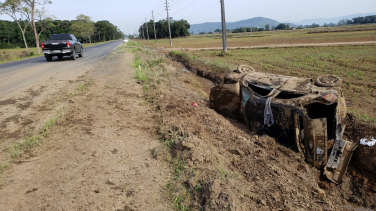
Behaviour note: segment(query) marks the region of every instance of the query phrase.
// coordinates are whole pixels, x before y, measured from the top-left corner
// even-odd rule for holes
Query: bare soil
[[[193,210],[350,210],[349,202],[374,209],[376,204],[376,185],[353,169],[344,176],[344,182],[337,186],[321,179],[321,172],[305,163],[298,154],[278,144],[271,137],[254,135],[240,122],[221,116],[209,107],[208,95],[203,92],[199,81],[191,74],[186,74],[182,65],[171,60],[162,53],[142,54],[143,60],[151,60],[160,57],[166,62],[157,67],[164,69],[166,77],[150,82],[146,93],[144,84],[134,79],[135,71],[130,65],[134,58],[131,53],[125,52],[109,58],[91,69],[83,76],[70,81],[53,93],[48,92],[51,87],[47,84],[31,88],[30,93],[35,94],[25,103],[19,104],[22,98],[15,96],[0,99],[0,113],[8,118],[1,118],[1,164],[9,160],[8,147],[21,141],[30,130],[38,131],[50,117],[60,114],[57,124],[51,128],[49,135],[41,139],[41,146],[23,153],[0,173],[0,200],[1,210],[176,210],[187,207]],[[171,193],[178,183],[185,191],[171,198]],[[168,148],[159,140],[172,140]],[[77,91],[77,87],[85,85],[85,91]],[[149,69],[157,75],[155,66]]]
[[[151,158],[151,150],[161,144],[154,132],[154,123],[150,120],[153,114],[149,106],[143,104],[142,87],[134,78],[134,69],[128,65],[134,59],[132,54],[126,53],[100,63],[94,68],[88,71],[86,75],[80,77],[63,87],[56,93],[44,95],[44,101],[38,102],[31,99],[28,107],[33,111],[23,116],[23,109],[15,110],[3,110],[4,113],[12,113],[12,118],[1,119],[2,138],[7,137],[2,145],[2,155],[7,154],[7,147],[24,138],[22,134],[26,128],[40,128],[50,115],[55,115],[56,111],[62,107],[66,107],[66,113],[59,118],[58,124],[51,129],[51,133],[44,139],[41,147],[24,153],[18,158],[14,160],[13,164],[1,174],[1,183],[0,198],[1,210],[170,210],[162,194],[166,179],[169,175],[169,168],[163,163]],[[70,98],[66,93],[72,93],[81,85],[85,85],[88,90]],[[1,103],[18,107],[17,100],[7,99],[2,99]],[[41,95],[47,91],[46,87],[38,90],[35,95]],[[48,104],[53,100],[54,104]]]
[[[344,182],[337,186],[326,181],[320,176],[320,171],[309,166],[303,162],[299,164],[299,156],[294,153],[290,150],[280,146],[275,147],[273,138],[270,140],[274,143],[270,144],[264,139],[271,139],[268,137],[260,137],[250,134],[247,129],[242,123],[229,119],[215,120],[211,114],[206,113],[197,115],[190,114],[187,122],[195,122],[195,126],[201,129],[196,129],[191,125],[185,125],[180,128],[191,128],[192,133],[198,133],[192,131],[199,131],[199,134],[208,140],[203,142],[213,144],[215,149],[222,150],[217,154],[225,157],[224,160],[231,163],[226,166],[233,171],[244,171],[240,174],[247,180],[238,187],[233,185],[230,189],[242,193],[239,188],[248,187],[254,187],[256,184],[247,182],[254,182],[254,178],[260,178],[260,174],[264,176],[262,182],[268,181],[271,184],[258,184],[258,187],[266,188],[270,185],[274,186],[270,190],[265,192],[264,198],[273,191],[280,189],[274,182],[281,178],[293,181],[292,184],[298,184],[298,188],[309,188],[298,193],[306,193],[315,188],[314,184],[318,184],[320,188],[325,190],[327,199],[329,203],[335,203],[334,207],[331,207],[327,204],[322,206],[321,208],[340,209],[345,209],[347,201],[367,207],[371,207],[375,208],[376,202],[376,184],[374,170],[376,166],[376,158],[375,147],[360,146],[355,152],[348,171],[344,177]],[[358,121],[355,117],[350,115],[347,122],[348,127],[345,134],[347,139],[354,140],[359,140],[359,137],[368,137],[375,136],[376,132],[374,126],[364,122]],[[219,83],[223,82],[221,73],[213,74],[207,63],[192,62],[175,57],[172,59],[183,62],[184,68],[190,68],[199,75]],[[320,208],[302,207],[296,205],[290,206],[278,206],[276,201],[271,200],[266,204],[271,210],[282,209],[311,209],[315,210]],[[295,170],[286,170],[291,174],[286,174],[282,176],[278,174],[273,176],[270,169],[278,168],[287,165]],[[266,153],[262,159],[264,163],[257,162],[259,155],[253,151],[257,149],[257,145],[262,145],[261,153]],[[304,176],[299,176],[302,169],[301,165],[305,166]],[[212,110],[205,110],[208,106],[205,100],[205,106],[200,108],[208,112]],[[261,209],[261,205],[255,202],[257,209]],[[310,201],[320,201],[311,197]],[[213,137],[206,133],[217,134]],[[180,109],[188,111],[191,109],[185,108]],[[204,149],[211,148],[204,145]],[[303,177],[309,181],[302,181]],[[250,147],[253,142],[256,146]],[[296,199],[297,202],[301,202],[301,199]],[[271,174],[270,178],[264,177]],[[187,119],[185,116],[179,119]],[[231,162],[234,158],[236,162]],[[206,119],[207,115],[210,119]],[[229,124],[226,128],[225,124]],[[245,142],[244,146],[241,142]],[[261,191],[257,188],[257,192]],[[216,154],[211,152],[211,155]]]

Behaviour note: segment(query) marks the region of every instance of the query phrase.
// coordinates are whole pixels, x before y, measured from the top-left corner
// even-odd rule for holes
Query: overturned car
[[[312,79],[278,75],[259,72],[247,65],[240,65],[236,70],[226,75],[224,83],[211,89],[210,102],[211,108],[228,117],[239,118],[243,120],[251,130],[261,134],[266,134],[274,138],[281,144],[291,148],[305,157],[306,162],[317,168],[324,169],[324,177],[335,183],[340,183],[349,163],[353,152],[358,144],[343,139],[343,133],[345,128],[346,110],[346,104],[341,87],[343,79],[334,75],[327,75],[319,76],[314,82]]]

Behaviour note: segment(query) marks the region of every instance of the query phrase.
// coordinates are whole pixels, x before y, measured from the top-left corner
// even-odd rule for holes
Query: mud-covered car
[[[266,134],[274,138],[281,144],[291,148],[305,157],[306,162],[317,168],[324,169],[324,174],[326,178],[335,183],[340,183],[343,175],[346,170],[352,155],[358,144],[343,139],[343,133],[345,129],[346,109],[345,99],[341,87],[343,79],[334,75],[327,75],[319,76],[314,82],[312,79],[271,74],[259,72],[247,65],[240,65],[238,69],[225,76],[224,83],[212,88],[210,96],[210,102],[211,108],[228,117],[239,118],[243,120],[251,130],[261,134]]]

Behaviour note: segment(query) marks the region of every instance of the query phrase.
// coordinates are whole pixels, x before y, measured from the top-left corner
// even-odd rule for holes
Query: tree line
[[[37,30],[42,32],[40,33],[39,38],[40,41],[48,40],[51,34],[68,33],[72,33],[78,38],[82,39],[82,42],[100,42],[124,38],[124,34],[113,24],[106,20],[100,21],[86,25],[84,21],[81,25],[80,21],[74,20],[71,21],[67,20],[53,20],[49,22],[48,27],[42,31],[42,26],[41,27],[42,23],[36,21],[36,26]],[[0,20],[0,48],[15,48],[17,47],[24,48],[26,47],[21,33],[19,27],[15,21]],[[32,31],[30,26],[28,26],[25,31],[25,37],[27,45],[31,47],[36,47],[35,39]],[[22,24],[29,25],[23,21],[18,21]]]
[[[185,37],[190,35],[189,31],[190,25],[187,21],[182,19],[180,20],[175,20],[171,17],[170,16],[170,20],[171,36],[172,38],[181,37]],[[168,23],[167,18],[162,20],[157,21],[159,22],[155,22],[155,26],[157,39],[165,38],[169,38],[169,34]],[[147,40],[147,33],[149,34],[149,38],[151,39],[155,39],[155,35],[154,31],[153,20],[150,20],[150,21],[140,26],[138,30],[139,36],[141,38],[145,37]]]
[[[376,15],[370,15],[372,16],[368,16],[352,18],[352,20],[344,19],[340,20],[337,24],[335,23],[326,23],[322,25],[324,27],[331,27],[347,25],[358,25],[367,24],[376,23]],[[297,29],[308,28],[316,28],[320,27],[320,25],[314,23],[310,25],[306,25],[302,26],[302,25],[296,27]]]
[[[48,40],[51,34],[67,33],[71,33],[84,42],[98,42],[124,38],[124,34],[113,24],[106,20],[95,22],[88,16],[81,14],[77,16],[76,20],[58,20],[53,16],[47,15],[47,12],[45,8],[36,8],[48,4],[52,4],[52,2],[47,0],[42,0],[38,1],[34,0],[6,0],[3,2],[0,1],[0,14],[4,14],[10,16],[14,21],[0,20],[0,48],[14,48],[18,47],[22,48],[26,48],[27,53],[29,53],[28,46],[37,47],[37,54],[41,53],[39,48],[40,46],[40,41]]]

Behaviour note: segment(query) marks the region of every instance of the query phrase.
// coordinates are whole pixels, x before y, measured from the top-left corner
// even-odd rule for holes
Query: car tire
[[[81,46],[81,50],[79,54],[79,57],[83,57],[83,48]]]
[[[45,57],[48,62],[52,61],[52,55],[46,54],[45,53]]]
[[[315,80],[315,85],[321,87],[341,87],[343,83],[343,82],[342,78],[336,75],[328,74],[324,75],[322,75],[317,77]]]
[[[72,60],[76,60],[76,52],[74,48],[73,50],[72,57],[71,55]]]
[[[238,69],[234,72],[240,73],[244,73],[257,72],[252,66],[248,65],[240,65],[236,68]]]
[[[62,57],[64,56],[60,55],[59,54],[58,59],[62,59]]]

